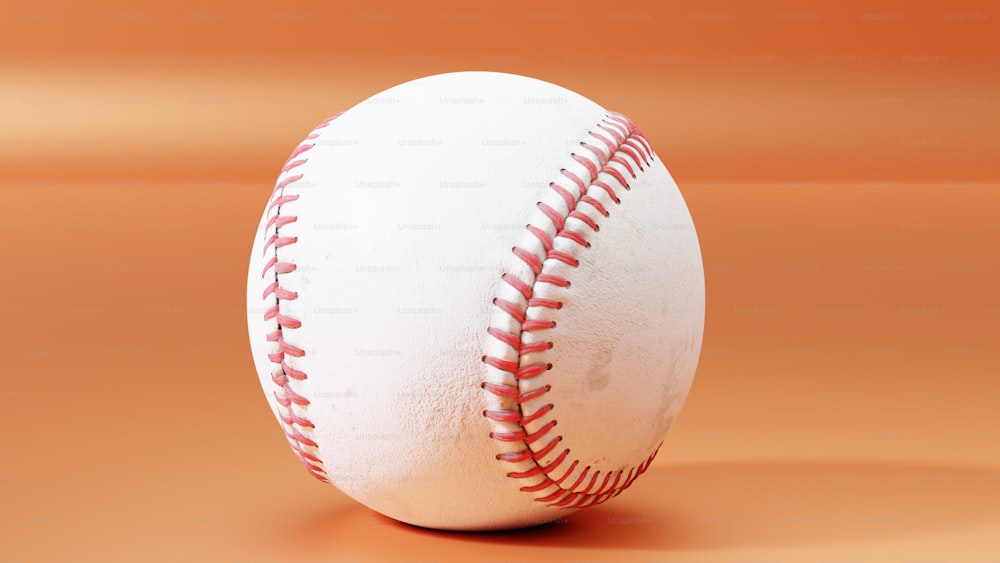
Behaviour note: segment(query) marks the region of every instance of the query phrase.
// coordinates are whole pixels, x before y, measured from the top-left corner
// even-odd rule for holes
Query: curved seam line
[[[303,433],[315,427],[308,417],[296,414],[292,404],[308,407],[308,399],[292,391],[288,385],[289,378],[304,380],[309,376],[303,372],[290,367],[285,359],[286,354],[296,357],[305,356],[304,351],[288,343],[284,337],[284,328],[296,329],[301,328],[301,320],[281,313],[281,300],[296,300],[299,294],[281,286],[281,274],[294,272],[295,264],[290,262],[280,262],[278,249],[296,244],[299,237],[280,237],[281,229],[285,224],[297,221],[297,215],[281,214],[282,206],[297,200],[300,195],[286,196],[285,190],[301,182],[305,174],[290,174],[278,180],[269,203],[269,214],[266,225],[274,224],[274,235],[264,239],[264,253],[273,245],[272,258],[265,263],[262,278],[266,279],[268,270],[273,269],[274,282],[265,286],[263,298],[274,297],[267,302],[274,305],[265,309],[264,316],[266,322],[273,316],[277,329],[267,336],[267,342],[272,342],[271,337],[273,333],[277,351],[268,355],[268,360],[277,367],[270,375],[277,388],[274,395],[278,403],[278,418],[292,451],[306,468],[309,473],[321,481],[330,483],[323,461],[302,448],[311,447],[318,451],[318,444]],[[305,140],[299,143],[283,165],[282,174],[286,174],[307,161],[301,157],[316,145],[307,143],[318,136],[318,131],[340,116],[342,112],[323,121],[312,130]],[[282,416],[281,407],[286,408],[287,420]]]
[[[539,502],[546,502],[550,506],[562,508],[580,508],[598,505],[619,494],[631,485],[640,474],[644,473],[658,452],[662,444],[662,439],[646,460],[625,470],[606,472],[604,481],[595,492],[589,492],[592,488],[601,472],[594,472],[589,484],[583,491],[577,492],[572,491],[584,482],[590,469],[586,467],[574,483],[567,488],[563,487],[561,483],[570,476],[579,464],[579,459],[571,460],[569,467],[559,479],[554,479],[548,475],[568,460],[570,448],[565,448],[548,466],[542,466],[540,460],[556,449],[561,441],[561,436],[551,439],[540,451],[545,453],[539,457],[530,445],[539,440],[555,426],[557,421],[554,417],[533,434],[529,434],[523,424],[524,418],[531,418],[530,423],[545,415],[552,408],[542,407],[527,416],[521,402],[517,399],[517,420],[509,420],[519,427],[520,441],[526,446],[523,451],[515,455],[526,454],[527,458],[515,461],[531,461],[534,467],[526,472],[507,474],[511,478],[529,478],[542,475],[542,481],[534,485],[522,487],[522,491],[540,493],[556,486],[555,492],[534,499]],[[597,126],[602,132],[612,135],[612,143],[607,143],[605,135],[588,132],[588,138],[580,144],[595,155],[600,165],[595,167],[597,172],[580,192],[580,198],[574,198],[572,204],[566,199],[567,209],[565,213],[557,212],[558,222],[546,212],[547,217],[558,236],[565,228],[565,221],[576,213],[576,206],[589,195],[590,190],[596,186],[601,189],[606,188],[596,183],[607,184],[597,178],[602,171],[610,175],[627,191],[630,187],[619,170],[608,171],[611,162],[619,162],[623,154],[634,159],[635,155],[622,149],[627,146],[631,149],[637,148],[629,144],[630,140],[642,146],[638,153],[643,157],[641,163],[634,160],[640,171],[644,171],[643,164],[648,165],[653,156],[651,148],[641,131],[625,116],[609,111]],[[535,235],[538,239],[538,245],[546,256],[537,270],[531,284],[526,284],[529,291],[522,293],[527,301],[523,312],[525,316],[535,293],[535,287],[543,273],[545,264],[555,260],[559,261],[559,257],[548,257],[551,241],[544,240]],[[530,344],[523,341],[524,334],[531,331],[523,329],[525,321],[512,316],[519,328],[517,355],[517,371],[513,373],[516,382],[520,381],[519,373],[530,366],[522,366],[523,354],[521,348]],[[594,147],[588,145],[586,141],[593,141],[593,137],[602,140],[609,149],[609,156],[603,158],[603,151],[598,152]],[[535,272],[536,269],[515,248],[514,255]],[[566,198],[565,189],[552,182],[549,187],[558,192],[561,197]],[[619,138],[615,132],[616,126],[624,128],[626,133]],[[582,184],[574,174],[566,176],[582,188]],[[516,388],[518,399],[523,395],[518,384]],[[616,475],[610,487],[605,490],[612,475]],[[616,194],[608,193],[610,197],[618,203]],[[527,393],[546,389],[544,386]],[[503,371],[510,371],[498,366],[494,366]],[[623,164],[628,171],[632,172],[628,165]],[[626,475],[624,482],[619,481]],[[518,276],[513,276],[523,283]],[[542,281],[550,281],[550,277]]]

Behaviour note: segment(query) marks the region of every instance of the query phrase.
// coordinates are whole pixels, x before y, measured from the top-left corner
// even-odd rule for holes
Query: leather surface
[[[394,87],[352,108],[320,132],[305,164],[292,171],[304,176],[284,190],[301,196],[280,210],[299,219],[281,228],[281,236],[297,236],[297,242],[276,251],[281,260],[297,264],[296,272],[280,275],[281,286],[299,293],[295,301],[281,301],[281,313],[302,320],[301,328],[284,331],[286,340],[306,352],[288,362],[309,378],[288,384],[312,404],[295,409],[315,424],[309,434],[332,482],[354,498],[391,517],[422,526],[452,529],[492,529],[529,525],[564,516],[567,511],[546,506],[518,488],[528,483],[505,476],[513,467],[494,458],[505,446],[488,437],[496,425],[481,415],[493,399],[479,385],[491,376],[480,358],[498,346],[485,329],[503,321],[490,301],[509,289],[500,276],[524,267],[511,252],[513,244],[527,244],[525,224],[541,221],[535,202],[553,199],[549,182],[561,179],[560,169],[582,168],[569,155],[608,112],[566,89],[532,79],[493,73],[457,73],[421,79]],[[546,354],[554,369],[521,385],[553,384],[551,416],[578,466],[613,472],[640,465],[657,446],[683,402],[697,363],[704,312],[704,288],[698,243],[687,209],[666,169],[655,159],[610,209],[589,249],[577,249],[581,264],[570,273],[572,288],[547,291],[566,302],[549,337],[555,346]],[[258,229],[249,271],[248,301],[250,342],[263,387],[275,409],[267,333],[275,328],[262,321],[260,269],[273,252],[262,253],[263,241],[273,233]]]

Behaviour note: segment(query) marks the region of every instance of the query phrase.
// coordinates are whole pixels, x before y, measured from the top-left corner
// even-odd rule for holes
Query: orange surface
[[[147,7],[125,2],[40,2],[7,7],[0,21],[0,186],[6,211],[1,221],[8,275],[0,305],[8,368],[0,386],[0,561],[371,561],[896,561],[903,560],[996,561],[1000,556],[1000,194],[1000,10],[994,1],[715,2],[546,3],[376,2],[342,6],[204,2]],[[704,352],[691,398],[650,471],[617,500],[540,529],[500,534],[443,534],[392,523],[308,477],[286,447],[262,397],[246,344],[243,307],[245,265],[257,219],[285,156],[319,119],[392,85],[419,76],[464,68],[518,72],[562,84],[634,119],[646,131],[686,197],[702,239],[708,298]]]

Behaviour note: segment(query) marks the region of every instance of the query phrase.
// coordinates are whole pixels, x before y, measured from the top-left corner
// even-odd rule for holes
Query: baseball
[[[319,124],[286,160],[256,231],[248,275],[248,330],[253,360],[269,404],[295,455],[309,473],[384,515],[413,525],[446,530],[492,530],[536,525],[600,504],[624,492],[648,469],[688,394],[699,356],[704,324],[704,277],[696,231],[681,194],[647,138],[633,121],[562,87],[522,76],[488,72],[459,72],[421,78],[390,88]]]

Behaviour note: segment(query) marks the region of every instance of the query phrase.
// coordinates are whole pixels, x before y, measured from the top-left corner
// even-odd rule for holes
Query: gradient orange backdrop
[[[1000,556],[1000,118],[1000,11],[996,2],[717,1],[505,2],[230,3],[40,2],[5,6],[0,17],[0,186],[6,211],[0,221],[7,270],[0,307],[7,364],[0,388],[0,561],[296,561],[748,561],[909,560],[996,561]],[[320,119],[391,86],[426,74],[472,69],[514,72],[556,82],[630,117],[642,127],[681,187],[698,227],[706,269],[707,315],[703,355],[690,400],[652,469],[617,500],[539,529],[501,534],[443,534],[392,523],[308,477],[286,446],[266,406],[249,356],[244,315],[245,267],[254,229],[282,161]]]

